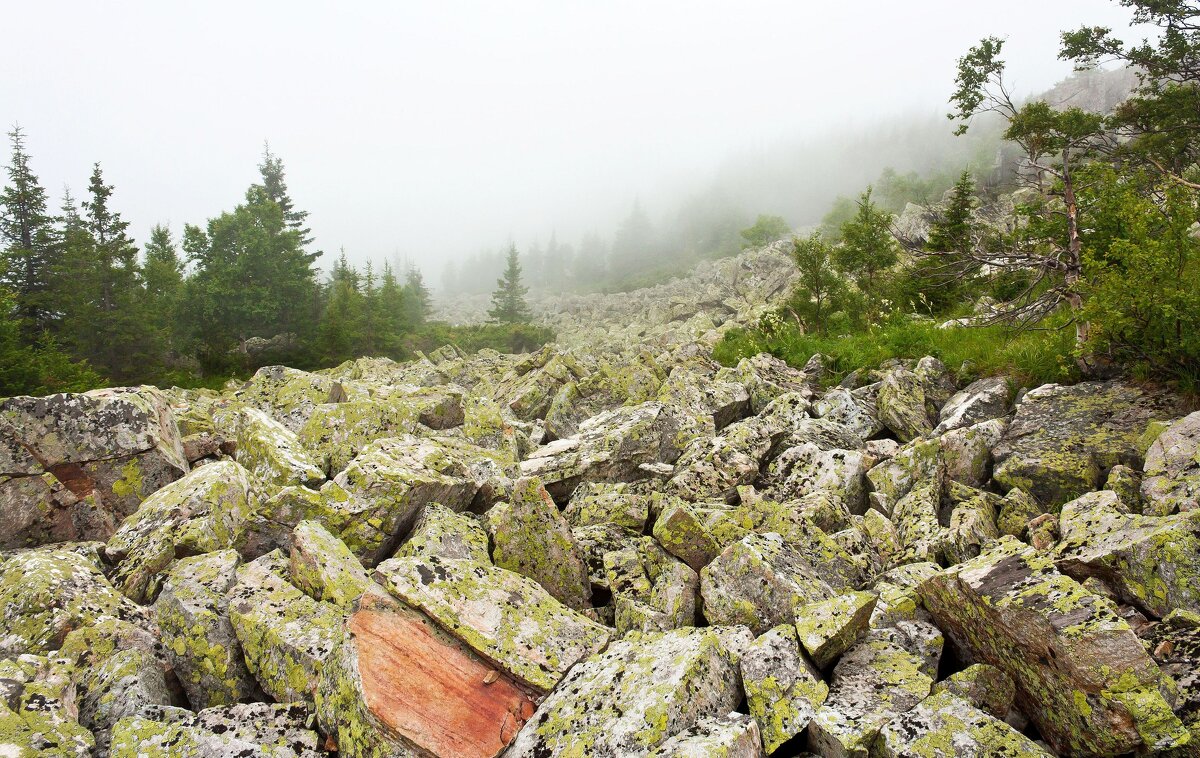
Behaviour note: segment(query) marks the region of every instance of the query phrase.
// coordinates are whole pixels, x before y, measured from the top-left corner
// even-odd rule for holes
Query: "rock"
[[[1112,466],[1122,463],[1140,470],[1142,463],[1137,440],[1151,418],[1170,417],[1178,405],[1178,401],[1164,394],[1157,394],[1129,384],[1115,382],[1087,382],[1071,386],[1046,385],[1026,393],[1003,439],[993,451],[995,464],[994,479],[1005,490],[1020,486],[1046,506],[1057,506],[1099,487]]]
[[[491,562],[487,533],[478,520],[470,515],[455,512],[436,503],[428,503],[422,511],[406,540],[395,553],[395,557],[416,558],[438,557],[442,559],[464,559],[486,564]]]
[[[234,584],[240,560],[235,550],[226,550],[182,559],[174,564],[164,580],[163,587],[154,605],[154,616],[161,630],[163,646],[191,705],[198,710],[220,705],[228,705],[251,698],[257,687],[244,661],[241,647],[229,617],[227,594]]]
[[[768,493],[774,500],[783,501],[797,499],[815,492],[824,492],[838,497],[846,504],[852,514],[862,515],[866,508],[865,475],[872,462],[862,451],[836,449],[824,451],[812,443],[805,443],[782,452],[768,467],[767,477],[772,483]]]
[[[584,372],[571,353],[556,353],[549,345],[539,352],[513,367],[512,371],[500,382],[492,397],[504,402],[516,418],[525,421],[544,418],[560,389],[565,385],[583,378]]]
[[[984,378],[974,382],[952,396],[941,409],[938,419],[938,423],[933,433],[939,436],[954,429],[970,426],[1007,415],[1014,393],[1014,383],[1010,378],[1002,376]]]
[[[496,566],[527,576],[540,584],[562,603],[577,610],[589,609],[591,594],[587,569],[569,526],[538,478],[520,478],[514,485],[509,502],[494,506],[486,515],[486,523],[493,546],[492,560]]]
[[[653,526],[653,536],[665,550],[683,561],[694,570],[698,572],[711,562],[721,551],[720,545],[710,531],[698,507],[677,498],[670,498],[663,501],[659,515]]]
[[[699,437],[691,441],[677,462],[670,486],[675,493],[688,500],[729,499],[739,486],[751,484],[758,479],[763,462],[785,431],[783,427],[756,417],[730,425],[721,436],[710,438]]]
[[[1012,678],[996,667],[985,664],[974,664],[936,684],[933,690],[934,695],[946,692],[961,698],[977,708],[999,719],[1004,719],[1013,706],[1015,695],[1015,685]]]
[[[645,528],[650,512],[650,496],[632,492],[623,484],[610,484],[588,483],[576,488],[563,515],[573,527],[578,527],[610,523],[641,533]]]
[[[318,406],[327,403],[366,399],[368,394],[365,388],[353,382],[338,381],[331,377],[279,366],[267,366],[258,369],[248,382],[235,392],[235,398],[247,406],[261,410],[293,432],[298,433]]]
[[[876,408],[875,397],[879,387],[850,390],[839,388],[830,390],[813,405],[814,414],[821,418],[845,427],[862,439],[873,437],[884,429]]]
[[[546,430],[554,438],[559,439],[576,435],[580,423],[598,414],[621,406],[654,400],[666,374],[649,353],[644,353],[633,360],[617,366],[603,360],[595,371],[588,376],[577,381],[570,381],[559,388],[545,415]]]
[[[298,485],[317,487],[325,480],[324,472],[301,446],[295,433],[257,409],[244,408],[238,421],[236,460],[254,475],[258,481],[271,491],[287,486]]]
[[[949,692],[944,692],[927,698],[911,710],[901,714],[882,728],[870,755],[885,758],[899,758],[903,756],[925,755],[950,757],[991,756],[1049,756],[1053,755],[1002,721],[974,707],[967,701]]]
[[[1057,516],[1053,514],[1043,514],[1030,521],[1027,528],[1029,544],[1039,551],[1046,551],[1053,547],[1059,538],[1059,521]]]
[[[803,654],[794,625],[784,624],[762,634],[749,645],[741,659],[740,670],[750,713],[758,725],[762,740],[762,746],[767,754],[773,753],[782,745],[804,731],[828,695],[828,688],[819,673]]]
[[[648,478],[643,465],[662,463],[672,464],[678,459],[688,440],[681,438],[679,417],[662,403],[652,402],[608,411],[583,422],[577,435],[550,443],[533,452],[520,466],[524,476],[539,476],[555,499],[565,502],[578,484],[585,482],[628,482]]]
[[[318,714],[324,731],[334,739],[340,756],[390,755],[428,755],[490,758],[502,751],[537,708],[527,691],[438,628],[427,618],[377,591],[362,595],[347,620],[341,642],[330,657],[321,684]]]
[[[735,712],[721,718],[703,718],[693,727],[672,737],[649,754],[655,758],[760,758],[764,755],[758,726],[753,719]]]
[[[950,482],[947,494],[952,506],[949,527],[945,530],[942,548],[945,560],[952,565],[974,557],[1001,536],[996,521],[1002,500],[997,495]]]
[[[881,729],[896,716],[910,710],[929,694],[933,681],[924,670],[929,667],[926,657],[911,649],[912,644],[896,629],[872,629],[867,636],[843,655],[834,670],[828,697],[808,727],[808,747],[821,755],[841,758],[866,756]]]
[[[540,585],[518,574],[495,567],[461,560],[397,558],[382,563],[376,571],[376,580],[405,603],[420,610],[475,651],[524,684],[542,692],[552,690],[567,671],[579,661],[603,648],[610,636],[610,631],[557,601]]]
[[[893,510],[892,520],[896,527],[898,541],[901,551],[900,562],[914,562],[937,561],[944,554],[948,536],[938,520],[941,500],[941,486],[937,480],[925,482],[913,489],[896,504]]]
[[[1195,412],[1174,423],[1157,437],[1146,452],[1141,492],[1153,513],[1157,515],[1169,515],[1174,512],[1192,510],[1200,507],[1200,412]]]
[[[934,424],[929,417],[924,387],[915,373],[902,369],[897,369],[886,373],[879,389],[877,403],[879,420],[903,442],[927,435],[933,430]]]
[[[795,610],[805,604],[830,597],[834,590],[813,571],[813,566],[800,552],[789,548],[779,534],[751,534],[728,548],[700,572],[704,614],[709,623],[720,625],[745,625],[757,634],[780,624],[793,621]]]
[[[1061,540],[1056,551],[1058,568],[1080,581],[1092,576],[1103,580],[1122,600],[1160,618],[1177,609],[1200,613],[1200,513],[1189,512],[1167,517],[1143,516],[1123,512],[1117,495],[1109,490],[1091,493],[1064,505],[1059,521]]]
[[[906,445],[891,458],[876,465],[869,469],[866,476],[870,488],[875,492],[886,496],[886,502],[894,505],[912,490],[916,484],[944,477],[946,464],[940,439],[916,440]],[[890,511],[883,514],[890,516]]]
[[[1008,423],[1003,419],[994,419],[968,427],[960,427],[941,436],[939,440],[945,465],[945,474],[948,479],[978,488],[982,487],[990,480],[992,472],[992,459],[991,450],[1000,442]]]
[[[135,511],[148,495],[185,474],[190,468],[166,397],[152,386],[96,390],[81,394],[61,394],[40,398],[21,396],[0,401],[0,479],[7,479],[0,492],[6,507],[0,519],[0,549],[35,546],[51,541],[108,538],[119,521]]]
[[[816,383],[808,373],[790,367],[783,361],[767,353],[760,353],[754,356],[743,358],[734,369],[723,369],[717,376],[727,376],[744,385],[748,390],[752,414],[761,414],[770,403],[785,394],[794,393],[806,398],[811,398],[814,393]]]
[[[798,608],[795,614],[795,628],[800,644],[819,669],[827,669],[843,653],[852,646],[867,629],[877,601],[876,595],[864,592],[855,592],[808,604]]]
[[[132,620],[140,616],[139,610],[112,587],[100,570],[98,562],[66,547],[46,547],[12,555],[0,565],[0,656],[13,657],[24,654],[42,654],[60,649],[70,631],[90,626],[105,618]]]
[[[314,600],[288,582],[288,560],[281,553],[273,552],[237,569],[237,582],[228,595],[230,620],[243,650],[247,667],[266,693],[278,702],[303,702],[313,705],[323,667],[339,636],[342,620],[341,614],[335,606]]]
[[[631,631],[650,632],[663,631],[695,625],[697,600],[700,584],[698,574],[685,564],[669,555],[650,538],[636,540],[636,546],[607,552],[603,557],[606,575],[605,584],[612,592],[614,604],[614,623],[619,635],[623,636]]]
[[[574,667],[556,690],[549,694],[510,746],[505,758],[529,758],[553,755],[586,755],[598,758],[645,754],[705,719],[729,714],[741,700],[737,666],[739,654],[751,639],[747,630],[683,629],[613,642],[607,649]]]
[[[234,461],[224,460],[199,467],[181,479],[159,490],[149,497],[137,512],[125,520],[105,548],[106,557],[118,564],[113,577],[114,583],[125,595],[138,602],[148,602],[156,594],[161,574],[177,556],[195,555],[241,545],[257,496],[254,483],[248,471]]]
[[[1062,753],[1119,754],[1141,748],[1159,750],[1180,744],[1188,734],[1170,709],[1171,685],[1149,657],[1125,621],[1116,615],[1110,605],[1055,570],[1050,558],[1006,536],[988,553],[927,580],[920,587],[922,602],[956,646],[973,660],[998,667],[1016,682],[1018,707],[1036,723],[1041,736],[1057,751]]]
[[[61,717],[54,708],[48,708],[37,702],[31,707],[11,707],[0,701],[0,754],[14,758],[31,758],[41,756],[89,758],[95,744],[93,735],[73,719]]]
[[[348,606],[372,585],[365,569],[340,539],[331,534],[317,521],[301,521],[294,531],[289,560],[289,576],[292,583],[314,599],[344,608]]]
[[[242,756],[260,756],[264,758],[318,758],[324,754],[318,734],[307,727],[307,709],[301,704],[248,703],[211,708],[195,714],[185,712],[158,720],[141,716],[126,718],[119,722],[113,732],[111,758],[141,758],[148,755],[175,755],[193,758],[236,758]]]
[[[1020,488],[1012,488],[1003,498],[997,520],[997,526],[1001,534],[1005,534],[1019,538],[1025,538],[1030,521],[1042,514],[1042,508],[1032,496]]]

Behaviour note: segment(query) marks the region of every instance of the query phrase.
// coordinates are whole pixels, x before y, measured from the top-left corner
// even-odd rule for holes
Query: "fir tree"
[[[178,310],[183,288],[183,266],[169,229],[161,225],[156,225],[151,230],[150,239],[146,245],[144,253],[143,276],[146,299],[147,321],[153,326],[154,338],[160,350],[165,351],[177,348],[176,339]]]
[[[264,143],[264,150],[261,162],[258,167],[262,178],[262,185],[270,199],[280,206],[286,227],[299,234],[299,246],[306,249],[313,241],[310,228],[306,226],[309,213],[296,208],[287,188],[284,166],[281,159],[272,153],[268,143]]]
[[[856,215],[841,226],[842,244],[834,249],[834,259],[839,268],[853,279],[864,298],[867,316],[870,321],[876,321],[883,305],[881,298],[883,274],[898,261],[899,246],[890,231],[891,215],[879,209],[872,199],[872,191],[869,187],[858,200]]]
[[[975,199],[975,186],[969,170],[964,170],[953,187],[948,205],[940,217],[932,224],[926,247],[928,251],[939,253],[967,253],[972,243],[972,231],[971,216]]]
[[[416,266],[410,263],[407,268],[405,286],[405,297],[409,312],[409,324],[413,327],[424,323],[433,312],[432,296],[428,288],[424,283],[422,274]]]
[[[531,321],[532,315],[525,298],[528,289],[521,284],[521,268],[516,248],[514,244],[509,250],[507,256],[507,265],[501,278],[497,280],[497,287],[492,296],[492,306],[489,311],[489,320],[495,323],[508,324],[523,324]]]
[[[47,195],[30,166],[30,157],[25,148],[23,131],[18,126],[8,133],[12,148],[11,162],[7,169],[8,183],[0,194],[0,242],[2,246],[3,264],[0,269],[4,284],[15,294],[16,304],[14,315],[20,323],[23,335],[30,341],[38,337],[53,322],[53,308],[49,292],[58,250],[53,227],[53,220],[47,211]]]

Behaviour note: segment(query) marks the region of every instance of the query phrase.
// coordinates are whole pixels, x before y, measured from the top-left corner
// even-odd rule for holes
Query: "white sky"
[[[93,161],[99,160],[116,191],[115,202],[142,241],[153,222],[199,223],[240,201],[256,170],[264,138],[284,160],[293,197],[307,211],[319,246],[331,253],[343,245],[354,261],[401,252],[416,259],[435,283],[444,259],[547,235],[557,225],[560,239],[574,241],[589,228],[606,233],[636,195],[650,196],[670,178],[711,172],[728,154],[905,113],[944,111],[956,58],[983,35],[1005,35],[1011,78],[1019,92],[1037,92],[1069,74],[1069,65],[1056,61],[1059,31],[1087,23],[1124,27],[1129,15],[1113,0],[1008,0],[1002,4],[952,0],[821,2],[774,0],[524,0],[330,3],[293,1],[113,2],[41,0],[6,4],[0,55],[0,125],[23,125],[38,174],[56,201],[65,183],[81,196]]]

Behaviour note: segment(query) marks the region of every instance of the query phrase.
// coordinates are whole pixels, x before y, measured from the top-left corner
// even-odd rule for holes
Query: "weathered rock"
[[[793,393],[811,399],[817,384],[809,374],[791,367],[781,360],[767,353],[760,353],[754,356],[744,358],[732,369],[723,369],[718,375],[733,378],[748,389],[752,414],[760,414],[772,402],[783,395]]]
[[[808,604],[798,608],[795,614],[795,627],[800,643],[819,669],[826,669],[843,653],[852,646],[867,629],[876,605],[877,597],[871,593],[855,592]]]
[[[1117,495],[1109,490],[1091,493],[1064,505],[1059,521],[1061,540],[1056,551],[1058,568],[1080,581],[1090,577],[1100,578],[1124,601],[1160,618],[1177,609],[1200,612],[1200,512],[1189,512],[1165,517],[1143,516],[1124,512]]]
[[[612,592],[614,604],[614,623],[619,635],[624,635],[631,631],[654,632],[695,625],[697,600],[700,584],[698,574],[688,566],[668,554],[650,538],[636,540],[636,546],[607,552],[603,557],[606,574],[605,586]]]
[[[1005,534],[1022,539],[1027,533],[1029,522],[1043,513],[1043,509],[1034,498],[1022,489],[1018,487],[1010,490],[1003,498],[997,520],[997,526],[1001,534]]]
[[[1142,462],[1137,440],[1151,418],[1172,417],[1179,401],[1166,395],[1116,381],[1107,383],[1087,382],[1072,386],[1046,385],[1026,393],[1003,439],[993,451],[995,481],[1005,489],[1021,487],[1047,506],[1057,506],[1100,486],[1109,468],[1121,463],[1140,470]]]
[[[428,503],[422,511],[406,540],[395,553],[395,557],[420,558],[438,557],[442,559],[465,559],[487,564],[491,562],[487,532],[476,518],[467,514],[457,513],[436,503]]]
[[[580,423],[602,412],[626,405],[650,401],[656,397],[666,373],[647,352],[634,359],[618,366],[603,360],[595,371],[583,379],[568,382],[559,388],[545,415],[546,430],[552,436],[559,439],[577,434]]]
[[[764,755],[757,723],[751,718],[735,712],[724,717],[702,719],[689,729],[674,736],[650,753],[654,758],[760,758]]]
[[[973,558],[1001,536],[997,524],[997,515],[1003,501],[996,495],[961,485],[955,482],[948,482],[947,495],[952,507],[949,527],[945,530],[942,548],[942,554],[947,563],[954,564]]]
[[[976,708],[965,700],[945,691],[927,698],[911,710],[901,714],[882,728],[870,755],[885,758],[899,758],[903,756],[935,756],[941,758],[1000,756],[1051,756],[1051,754],[1004,722]]]
[[[557,601],[538,584],[518,574],[495,567],[461,560],[396,558],[385,562],[376,569],[376,578],[385,588],[409,605],[419,609],[476,652],[524,684],[543,692],[551,690],[574,664],[604,647],[610,637],[610,631]]]
[[[365,591],[372,586],[369,576],[360,563],[341,540],[331,534],[319,522],[303,521],[295,528],[289,558],[289,575],[291,583],[314,599],[344,608],[348,606]]]
[[[641,539],[641,534],[614,524],[600,524],[584,527],[578,527],[572,530],[572,534],[579,546],[589,571],[589,577],[593,588],[609,589],[605,559],[606,553],[630,549],[637,549]]]
[[[989,481],[992,471],[992,459],[991,450],[999,443],[1007,427],[1007,422],[1003,419],[994,419],[967,427],[961,427],[946,433],[939,438],[947,479],[978,488],[982,487]]]
[[[661,510],[653,528],[653,536],[665,550],[683,561],[695,571],[700,571],[720,553],[721,547],[709,529],[702,514],[697,506],[677,498],[670,498],[663,501]]]
[[[163,720],[138,716],[122,719],[114,729],[110,758],[142,758],[146,756],[187,756],[191,758],[238,758],[244,756],[260,756],[264,758],[318,758],[323,755],[320,736],[308,727],[308,709],[300,704],[248,703],[207,709],[198,713],[159,714]]]
[[[1154,514],[1163,515],[1200,508],[1200,412],[1195,412],[1172,424],[1160,434],[1146,452],[1141,492]]]
[[[863,452],[854,450],[822,450],[814,443],[805,443],[782,452],[769,466],[767,476],[772,485],[767,494],[776,500],[783,501],[801,498],[814,492],[824,492],[838,497],[846,504],[852,514],[861,514],[866,508],[865,475],[872,462]]]
[[[944,552],[947,539],[946,532],[939,522],[939,514],[941,499],[941,487],[938,481],[932,480],[923,483],[913,489],[896,504],[893,510],[892,520],[896,527],[902,562],[925,561],[937,561]]]
[[[313,705],[323,667],[339,636],[343,616],[335,606],[314,600],[287,581],[288,561],[281,553],[274,552],[240,567],[237,571],[237,582],[228,595],[230,620],[243,650],[247,667],[266,693],[279,702],[304,702]]]
[[[1015,695],[1015,685],[1012,678],[996,667],[985,664],[974,664],[936,684],[933,690],[935,695],[945,692],[950,693],[965,700],[975,707],[999,719],[1004,719],[1013,706]]]
[[[340,381],[329,376],[302,371],[282,366],[266,366],[258,370],[235,394],[236,399],[246,405],[263,411],[292,431],[298,433],[310,417],[317,406],[328,403],[367,399],[368,392],[365,388],[353,382]]]
[[[573,527],[578,527],[609,523],[639,532],[643,532],[649,517],[651,496],[630,491],[625,484],[609,484],[589,483],[577,487],[563,515]]]
[[[10,705],[0,700],[0,754],[14,758],[32,758],[40,756],[88,758],[92,753],[95,742],[93,735],[68,714],[64,714],[63,709],[55,700],[56,692],[51,692],[49,697],[41,691],[42,687],[34,685],[20,702]]]
[[[719,437],[694,439],[679,458],[670,486],[675,493],[688,500],[729,499],[739,486],[751,484],[758,479],[764,460],[784,434],[786,428],[756,417],[730,425]]]
[[[570,353],[556,353],[549,345],[542,350],[517,364],[495,389],[492,397],[504,402],[512,413],[519,419],[525,421],[544,418],[560,388],[584,377],[584,371]]]
[[[527,576],[537,582],[561,602],[577,610],[589,609],[591,595],[587,569],[569,526],[539,479],[532,477],[519,479],[514,485],[509,502],[494,506],[486,515],[486,522],[493,546],[492,560],[496,566]]]
[[[992,419],[1001,418],[1008,413],[1014,393],[1012,380],[1002,376],[984,378],[974,382],[952,396],[941,409],[937,426],[934,430],[934,434],[941,435],[954,429],[970,426]]]
[[[1106,602],[1055,570],[1050,558],[1006,537],[987,553],[923,582],[920,597],[943,631],[973,660],[994,665],[1012,677],[1017,686],[1017,701],[1022,711],[1037,724],[1040,734],[1060,753],[1119,754],[1141,748],[1159,750],[1182,743],[1188,733],[1171,711],[1172,686],[1150,659],[1129,627]]]
[[[727,715],[741,699],[737,668],[739,655],[751,639],[746,629],[679,629],[615,642],[604,651],[577,665],[547,698],[511,744],[506,756],[512,758],[557,755],[612,757],[644,754],[706,718]]]
[[[830,597],[834,591],[814,571],[811,563],[799,552],[786,545],[779,534],[751,534],[728,548],[701,571],[701,591],[705,618],[711,623],[721,625],[745,625],[756,633],[793,620],[796,609],[803,605]]]
[[[934,425],[929,416],[924,386],[915,373],[901,368],[886,373],[879,389],[877,403],[879,420],[902,441],[906,442],[931,433]]]
[[[914,441],[905,446],[891,458],[874,466],[865,474],[872,491],[886,496],[886,502],[893,505],[910,492],[916,484],[945,476],[945,461],[940,440],[931,439]],[[890,512],[883,513],[890,516]]]
[[[324,472],[301,446],[295,433],[263,412],[253,408],[241,409],[237,427],[236,460],[256,477],[258,481],[271,490],[293,485],[317,487],[325,480]]]
[[[6,508],[0,519],[0,549],[26,547],[53,541],[107,538],[121,519],[134,512],[148,495],[190,470],[167,399],[152,386],[97,390],[81,394],[61,394],[44,397],[11,397],[0,402],[0,479],[10,479],[0,490]]]
[[[330,657],[321,681],[318,714],[324,730],[335,740],[340,756],[425,755],[492,758],[510,742],[537,707],[527,691],[444,632],[427,618],[376,590],[361,596],[347,620],[340,643]]]
[[[680,433],[680,420],[674,411],[660,403],[652,402],[605,412],[582,423],[578,435],[550,443],[533,452],[520,466],[524,476],[539,476],[556,499],[566,501],[577,485],[583,482],[625,482],[645,479],[650,475],[644,467],[653,464],[672,464],[678,459],[688,440]]]
[[[784,624],[764,633],[748,646],[741,659],[740,670],[750,713],[757,723],[762,737],[762,746],[768,755],[805,730],[828,694],[828,688],[819,673],[804,655],[797,637],[795,626]]]
[[[255,485],[248,471],[234,461],[224,460],[199,467],[183,478],[159,490],[147,499],[136,513],[125,520],[104,549],[108,558],[119,564],[112,580],[121,591],[137,602],[147,602],[156,594],[161,574],[177,556],[195,555],[241,545],[244,533],[257,499]]]
[[[814,415],[846,427],[863,439],[873,437],[885,428],[879,418],[875,400],[879,387],[850,390],[839,388],[831,390],[821,397],[813,406]]]
[[[226,705],[249,699],[257,689],[243,658],[242,649],[229,618],[227,594],[234,584],[240,560],[236,551],[226,550],[183,559],[174,564],[164,580],[163,587],[154,605],[154,616],[161,630],[163,645],[191,705],[198,710],[220,705]]]

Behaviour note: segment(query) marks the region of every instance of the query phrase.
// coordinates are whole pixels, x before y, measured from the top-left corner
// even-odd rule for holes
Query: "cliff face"
[[[800,370],[763,354],[726,369],[711,361],[711,346],[730,325],[750,323],[789,289],[793,272],[780,246],[709,264],[672,283],[624,295],[565,296],[538,303],[539,319],[557,329],[561,342],[527,356],[443,349],[409,364],[365,358],[317,373],[270,366],[226,393],[132,388],[0,401],[0,755],[155,755],[540,756],[982,755],[1184,753],[1197,723],[1200,622],[1200,419],[1167,394],[1120,382],[1049,385],[1018,394],[1003,376],[965,383],[933,357],[893,362],[832,388],[818,355]]]

